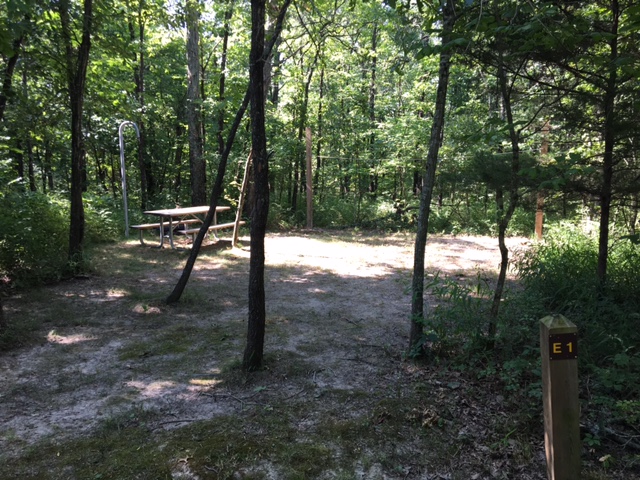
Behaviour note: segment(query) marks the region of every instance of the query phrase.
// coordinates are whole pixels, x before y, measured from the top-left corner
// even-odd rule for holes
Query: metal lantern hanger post
[[[120,151],[121,171],[122,187],[124,207],[125,225],[125,235],[128,239],[129,235],[128,203],[127,198],[127,189],[126,174],[124,150],[124,142],[123,133],[124,127],[129,125],[135,128],[138,140],[140,142],[140,133],[136,123],[129,121],[123,121],[119,127],[119,143]]]

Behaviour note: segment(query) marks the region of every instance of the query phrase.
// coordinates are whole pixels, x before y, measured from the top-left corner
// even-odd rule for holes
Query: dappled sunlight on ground
[[[390,246],[386,245],[374,246],[364,249],[357,243],[336,240],[330,241],[324,241],[320,239],[297,236],[289,237],[272,237],[266,239],[266,261],[269,266],[303,267],[319,269],[343,276],[362,277],[376,277],[391,273],[396,269],[409,267],[404,257],[407,250],[406,246]],[[382,256],[385,260],[381,265],[379,255],[371,250],[385,251]]]
[[[155,381],[147,383],[140,381],[132,381],[125,382],[126,386],[136,389],[141,397],[146,398],[163,396],[171,391],[176,384],[171,381]]]
[[[56,332],[52,330],[48,334],[46,338],[48,342],[56,344],[67,345],[88,341],[97,340],[98,337],[95,336],[82,334],[62,335],[57,334]]]
[[[423,366],[402,360],[408,340],[413,239],[409,234],[376,235],[324,232],[298,232],[267,235],[265,282],[267,309],[264,369],[247,376],[239,372],[247,326],[247,306],[249,241],[243,237],[241,249],[222,242],[202,252],[180,303],[169,306],[163,302],[175,284],[187,259],[188,251],[143,247],[133,241],[106,247],[96,275],[47,288],[40,297],[9,298],[9,311],[32,311],[46,318],[42,334],[48,341],[0,358],[0,449],[15,454],[22,448],[56,431],[56,442],[99,429],[101,422],[143,409],[150,412],[148,424],[150,435],[191,422],[222,417],[236,419],[281,409],[281,420],[291,421],[301,439],[329,417],[345,423],[345,434],[353,419],[362,419],[374,430],[397,413],[378,406],[393,398],[412,399],[415,379],[445,397],[451,388],[425,375]],[[479,271],[497,271],[499,255],[496,239],[430,237],[427,246],[427,274],[474,276]],[[399,448],[414,448],[411,438],[397,438]],[[466,459],[474,444],[470,440],[459,458]],[[455,406],[457,394],[446,400]]]
[[[158,314],[163,313],[161,309],[155,306],[151,306],[144,304],[137,304],[133,307],[132,311],[138,314],[148,315],[153,314]]]

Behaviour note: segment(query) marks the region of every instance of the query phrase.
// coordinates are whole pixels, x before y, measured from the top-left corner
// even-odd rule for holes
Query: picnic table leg
[[[158,248],[162,248],[164,243],[164,217],[160,216],[160,225],[159,229],[160,241]]]
[[[217,225],[217,211],[214,211],[213,220],[212,224],[215,225]],[[213,235],[216,242],[220,240],[219,239],[217,236],[216,230],[214,228],[213,233]]]
[[[169,217],[169,234],[170,244],[172,249],[176,249],[175,248],[173,240],[173,218],[171,217]]]

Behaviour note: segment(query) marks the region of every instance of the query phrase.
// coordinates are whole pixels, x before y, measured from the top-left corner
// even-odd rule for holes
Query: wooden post
[[[246,161],[245,166],[241,188],[236,213],[232,238],[232,247],[236,247],[238,242],[239,230],[240,223],[241,219],[242,211],[244,207],[245,194],[248,182],[248,174],[251,162],[252,154],[251,150]]]
[[[577,327],[562,315],[551,315],[540,320],[540,341],[542,360],[542,382],[544,413],[545,441],[548,480],[580,480],[581,461],[580,457],[581,445],[579,425],[580,409],[578,394],[577,348]]]
[[[538,191],[537,194],[536,208],[535,225],[535,231],[537,240],[541,241],[543,237],[544,211],[544,194],[542,191]]]
[[[305,133],[306,141],[306,191],[307,213],[307,228],[313,228],[313,190],[312,159],[312,151],[311,130],[308,126]]]
[[[535,226],[535,232],[538,241],[542,240],[543,236],[544,212],[544,205],[545,193],[541,189],[537,194]],[[543,135],[541,149],[541,163],[547,162],[546,157],[548,155],[549,147],[548,136],[551,129],[548,120],[543,127],[542,131]]]

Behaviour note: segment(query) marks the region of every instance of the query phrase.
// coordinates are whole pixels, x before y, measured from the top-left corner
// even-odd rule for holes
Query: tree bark
[[[436,101],[425,171],[422,180],[422,186],[420,206],[414,252],[414,259],[412,283],[411,323],[409,339],[409,347],[410,351],[416,347],[422,339],[424,322],[424,292],[425,252],[427,239],[430,209],[436,171],[438,156],[444,129],[447,92],[451,59],[451,50],[447,46],[451,40],[453,27],[455,22],[455,12],[453,2],[446,2],[442,7],[443,20],[442,43],[443,47],[440,56]]]
[[[150,166],[146,160],[146,141],[147,139],[145,121],[145,45],[145,23],[143,12],[145,0],[139,0],[138,5],[137,19],[138,29],[137,37],[138,43],[138,51],[134,58],[137,62],[134,72],[135,94],[140,111],[137,121],[139,134],[138,149],[138,166],[140,173],[141,203],[141,209],[146,210],[148,206],[149,196],[154,192],[154,180],[152,171]],[[131,19],[129,23],[130,39],[133,43],[136,39],[135,25]]]
[[[376,80],[377,70],[377,54],[378,32],[378,25],[376,21],[373,26],[372,39],[372,53],[373,57],[371,61],[371,73],[369,91],[369,116],[371,132],[372,132],[370,137],[371,159],[369,185],[369,193],[376,194],[378,187],[378,174],[377,169],[378,165],[376,147],[376,106],[377,84]]]
[[[175,176],[173,179],[173,193],[177,202],[182,184],[182,177],[181,175],[185,141],[184,140],[184,136],[185,130],[181,122],[177,121],[175,125],[175,154],[174,158],[175,172]]]
[[[602,288],[606,283],[608,259],[609,228],[613,187],[612,189],[614,164],[615,130],[615,102],[617,90],[618,75],[617,71],[618,51],[618,31],[620,11],[618,0],[611,0],[611,11],[613,16],[612,35],[609,42],[610,52],[610,60],[604,102],[604,149],[602,171],[603,178],[599,196],[601,210],[599,230],[599,243],[597,269],[597,277]]]
[[[636,227],[638,219],[638,213],[640,209],[640,196],[638,193],[634,193],[632,198],[631,213],[631,217],[629,223],[629,231],[630,235],[635,235],[637,229]]]
[[[218,96],[218,100],[222,105],[225,100],[226,90],[226,74],[228,51],[228,42],[230,34],[230,22],[233,14],[234,0],[227,0],[227,6],[224,18],[224,29],[222,49],[220,65],[220,74]],[[225,120],[226,108],[221,108],[218,113],[217,124],[217,133],[218,153],[221,157],[225,148],[225,143],[223,135],[225,124]]]
[[[20,53],[21,46],[23,41],[23,36],[18,37],[20,38],[15,39],[12,45],[13,54],[9,58],[7,62],[3,73],[2,86],[0,93],[0,122],[2,121],[8,98],[11,91],[13,75]]]
[[[250,93],[251,89],[249,85],[246,92],[243,100],[236,113],[234,121],[231,126],[227,139],[224,151],[219,164],[216,179],[210,198],[210,208],[208,213],[203,222],[203,224],[194,241],[189,257],[179,280],[171,294],[166,298],[166,303],[170,304],[178,302],[187,284],[199,252],[201,246],[208,229],[212,222],[219,198],[223,190],[223,181],[229,156],[239,127],[250,100]],[[281,32],[287,10],[293,0],[285,0],[278,16],[276,28],[273,35],[264,51],[264,57],[268,56],[274,44]]]
[[[324,84],[324,77],[325,71],[322,67],[320,74],[318,108],[317,118],[316,147],[316,169],[314,173],[314,178],[313,187],[315,192],[320,191],[320,201],[322,201],[322,194],[324,189],[320,188],[320,181],[323,163],[321,158],[322,146],[323,124],[323,105],[325,85]]]
[[[264,283],[265,257],[264,242],[269,204],[268,173],[268,163],[265,124],[264,53],[265,31],[265,0],[251,0],[252,26],[250,60],[250,77],[251,129],[255,196],[251,219],[250,264],[249,279],[247,340],[243,360],[243,369],[247,372],[261,368],[263,357],[266,313]]]
[[[316,54],[302,85],[302,99],[298,102],[299,106],[299,112],[297,137],[298,145],[302,147],[304,145],[305,133],[308,121],[309,94],[311,83],[319,57],[320,51],[316,49]],[[305,161],[303,161],[305,149],[301,147],[299,155],[296,151],[295,161],[292,206],[292,212],[296,213],[298,200],[298,193],[303,191],[303,178],[305,177],[306,169]],[[301,60],[301,68],[302,74],[304,69],[303,60]]]
[[[82,40],[76,52],[73,46],[70,16],[70,0],[59,0],[58,5],[66,54],[66,66],[71,112],[71,190],[69,248],[68,254],[71,270],[74,271],[81,267],[83,252],[83,243],[85,226],[84,209],[82,195],[86,176],[84,155],[85,155],[82,131],[82,120],[87,67],[89,60],[93,16],[92,7],[92,0],[84,0],[84,8],[82,30]]]
[[[188,86],[187,93],[187,119],[189,134],[189,149],[192,206],[206,204],[206,167],[203,152],[202,120],[200,86],[200,78],[199,23],[200,16],[198,0],[187,0],[186,5]]]
[[[501,55],[499,59],[497,76],[508,127],[512,151],[511,156],[511,175],[509,187],[509,202],[505,211],[503,195],[500,188],[496,196],[498,221],[499,245],[501,256],[501,263],[490,314],[488,332],[489,341],[491,346],[497,331],[497,321],[505,283],[509,259],[509,252],[505,240],[507,230],[511,219],[519,201],[519,174],[520,166],[519,133],[515,128],[511,103],[511,96]]]

